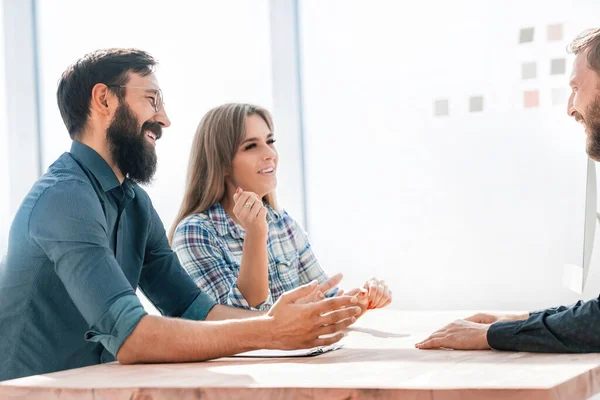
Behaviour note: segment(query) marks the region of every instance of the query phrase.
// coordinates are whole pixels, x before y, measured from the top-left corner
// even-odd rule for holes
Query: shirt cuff
[[[487,332],[487,337],[488,345],[492,348],[498,350],[513,351],[517,350],[518,339],[517,334],[521,327],[528,320],[520,320],[516,321],[498,322],[490,326]]]
[[[207,316],[210,311],[217,303],[207,294],[201,291],[199,294],[186,310],[181,316],[180,318],[199,321],[205,320]]]
[[[237,287],[235,284],[231,289],[227,297],[227,305],[235,307],[242,308],[255,311],[268,311],[273,304],[273,300],[270,291],[265,301],[255,307],[250,306],[244,296]]]
[[[100,318],[97,322],[93,324],[85,334],[85,340],[92,342],[99,342],[116,358],[119,349],[135,328],[143,316],[147,315],[135,293],[118,298]]]

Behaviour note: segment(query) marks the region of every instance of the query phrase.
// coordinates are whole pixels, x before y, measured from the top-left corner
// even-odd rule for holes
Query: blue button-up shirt
[[[204,319],[215,302],[198,288],[183,269],[168,243],[164,228],[146,192],[127,178],[121,185],[110,167],[101,156],[88,146],[74,141],[70,152],[62,155],[34,185],[21,205],[11,226],[7,256],[0,264],[0,380],[96,364],[114,360],[120,347],[146,313],[134,292],[138,286],[163,315],[193,319]]]

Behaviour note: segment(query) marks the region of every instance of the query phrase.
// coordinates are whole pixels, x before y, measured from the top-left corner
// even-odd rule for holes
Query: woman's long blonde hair
[[[191,150],[188,167],[184,199],[174,223],[169,233],[169,240],[172,244],[175,231],[181,221],[192,214],[204,212],[214,204],[221,201],[226,194],[225,183],[225,171],[232,173],[232,161],[239,147],[245,136],[245,123],[248,116],[257,115],[263,119],[269,128],[273,132],[273,123],[271,115],[267,110],[256,105],[240,103],[228,103],[212,109],[206,113],[200,122],[195,134]],[[266,195],[264,199],[272,207],[277,209],[274,193]]]

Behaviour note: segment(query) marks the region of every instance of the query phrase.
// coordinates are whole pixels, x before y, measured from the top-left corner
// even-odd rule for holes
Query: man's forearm
[[[121,364],[144,363],[183,362],[201,361],[231,355],[246,351],[269,347],[270,338],[269,321],[264,318],[249,318],[241,320],[219,322],[215,321],[205,322],[155,316],[145,316],[140,321],[132,333],[125,341],[117,354],[117,358]]]
[[[530,313],[524,313],[520,314],[508,314],[501,316],[498,320],[498,322],[516,321],[521,320],[526,320],[530,317]]]
[[[215,305],[210,311],[206,317],[206,321],[219,321],[235,319],[242,319],[251,318],[264,315],[266,312],[262,311],[258,311],[250,310],[239,308],[223,305]]]
[[[528,319],[523,321],[500,322],[490,326],[487,335],[488,342],[491,347],[500,350],[563,353],[571,353],[596,352],[600,351],[600,336],[594,328],[600,324],[600,306],[598,298],[587,302],[579,302],[571,307],[561,307],[537,313],[532,313]]]

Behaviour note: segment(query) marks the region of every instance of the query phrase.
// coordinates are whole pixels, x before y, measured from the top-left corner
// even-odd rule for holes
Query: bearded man
[[[162,92],[154,73],[155,60],[146,52],[134,49],[106,49],[89,54],[70,66],[62,75],[57,92],[59,110],[73,142],[70,151],[60,156],[33,186],[18,210],[11,226],[7,256],[0,264],[0,380],[51,372],[117,360],[122,363],[179,362],[204,360],[262,348],[297,349],[331,344],[343,338],[341,330],[350,325],[361,312],[356,295],[311,301],[339,282],[312,283],[284,294],[267,314],[218,305],[198,288],[182,267],[170,247],[162,224],[147,194],[138,184],[150,182],[156,168],[155,146],[170,123],[164,107]],[[135,293],[138,286],[163,315],[147,315]]]

